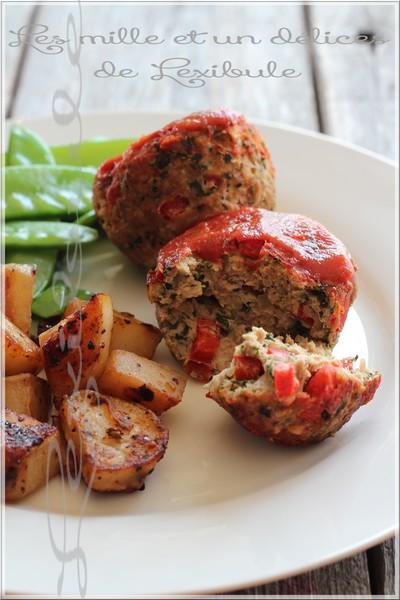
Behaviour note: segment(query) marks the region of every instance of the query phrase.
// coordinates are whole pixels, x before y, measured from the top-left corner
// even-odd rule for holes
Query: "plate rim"
[[[370,157],[384,163],[397,169],[399,166],[398,158],[391,159],[381,154],[356,144],[339,138],[330,134],[290,124],[286,124],[282,122],[255,117],[251,115],[246,115],[246,119],[250,122],[258,126],[266,127],[295,133],[344,147]],[[167,115],[172,118],[181,118],[185,113],[184,111],[168,110],[153,111],[139,110],[135,111],[119,110],[114,111],[95,110],[91,111],[83,111],[78,115],[83,122],[87,118],[94,118],[99,119],[112,116],[122,117],[136,115],[146,117]],[[23,123],[27,124],[40,122],[45,123],[50,121],[52,117],[25,117],[22,115],[8,118],[4,121],[6,129],[13,123]],[[396,155],[398,154],[396,147]]]
[[[176,592],[178,594],[203,594],[228,592],[237,589],[238,585],[243,588],[261,585],[282,579],[286,579],[307,571],[314,570],[341,560],[381,543],[393,536],[398,534],[399,529],[397,513],[393,525],[393,526],[378,534],[362,541],[349,546],[340,552],[332,552],[326,557],[311,564],[305,564],[294,569],[287,569],[279,575],[273,575],[256,579],[243,580],[240,584],[227,583],[211,588],[206,587],[193,591],[187,590]],[[284,123],[257,118],[253,118],[249,114],[248,120],[258,126],[289,132],[348,149],[385,164],[393,169],[392,175],[395,179],[398,168],[397,159],[391,159],[370,150],[327,134]],[[183,111],[150,111],[132,110],[100,111],[84,111],[79,115],[83,122],[87,119],[100,119],[104,117],[110,118],[115,117],[119,118],[128,117],[142,117],[166,116],[166,118],[178,118],[183,115]],[[49,122],[53,122],[51,117],[28,117],[18,116],[4,120],[6,132],[11,123],[17,122],[34,128],[35,123],[41,124],[45,127]],[[6,593],[15,594],[30,593],[19,591],[10,590]],[[397,213],[398,208],[395,200],[395,209]],[[94,595],[93,597],[102,597]]]
[[[276,577],[272,576],[264,578],[247,580],[238,584],[222,584],[218,586],[210,588],[205,587],[200,590],[185,589],[178,592],[164,592],[161,596],[185,596],[198,597],[199,594],[204,595],[208,595],[233,592],[237,590],[238,585],[242,588],[247,588],[256,587],[291,578],[309,571],[313,571],[346,559],[384,542],[394,536],[398,536],[399,530],[398,525],[388,529],[384,533],[379,536],[373,537],[361,545],[354,545],[350,546],[340,553],[328,556],[328,557],[317,562],[313,563],[312,567],[306,566],[300,567],[296,569],[286,571],[284,575]],[[32,593],[24,590],[7,589],[6,594],[23,595],[28,595]],[[145,594],[126,594],[122,595],[116,594],[115,598],[142,598]],[[97,594],[91,594],[91,598],[105,598],[105,596]],[[44,598],[53,596],[45,592],[40,596]],[[145,596],[152,597],[153,593],[149,592]],[[35,596],[39,595],[36,591]]]

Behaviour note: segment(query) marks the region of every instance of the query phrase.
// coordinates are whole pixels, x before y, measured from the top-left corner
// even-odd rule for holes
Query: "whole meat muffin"
[[[245,205],[274,209],[275,202],[275,173],[268,150],[260,134],[242,115],[221,110],[217,112],[195,113],[167,125],[162,129],[144,137],[132,144],[122,156],[110,159],[100,166],[94,183],[94,205],[99,221],[110,239],[130,258],[139,264],[148,267],[154,266],[158,251],[165,243],[196,223],[208,217]]]
[[[213,377],[209,385],[208,396],[229,412],[234,419],[247,430],[268,440],[290,445],[296,445],[320,441],[335,434],[351,417],[358,408],[371,400],[381,381],[380,374],[366,369],[363,360],[357,369],[354,365],[355,358],[335,359],[328,350],[311,342],[299,345],[288,339],[284,341],[260,328],[255,328],[243,336],[243,342],[236,348],[230,366]]]
[[[193,377],[206,381],[216,372],[227,366],[242,335],[254,325],[263,327],[277,335],[303,336],[330,345],[334,344],[344,324],[348,310],[355,296],[355,265],[343,244],[318,223],[303,216],[247,207],[225,213],[198,224],[170,242],[160,251],[156,269],[148,275],[148,289],[150,301],[156,304],[156,314],[167,344],[173,354]]]

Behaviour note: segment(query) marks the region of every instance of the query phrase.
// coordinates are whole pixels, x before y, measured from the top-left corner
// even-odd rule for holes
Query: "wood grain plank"
[[[312,45],[317,56],[318,73],[321,80],[320,88],[322,96],[327,133],[390,157],[394,157],[396,132],[395,124],[395,7],[388,5],[346,5],[338,7],[330,4],[320,4],[307,7],[310,13],[312,27],[318,28],[323,33],[327,31],[331,32],[330,39],[338,35],[347,35],[353,38],[360,34],[366,34],[386,43],[318,44]]]
[[[396,558],[395,554],[397,545],[398,552],[398,540],[391,538],[383,543],[368,550],[367,554],[371,585],[371,593],[374,595],[386,596],[393,595],[397,592],[397,597],[399,593],[399,576],[395,568]],[[398,558],[397,563],[398,566]]]
[[[5,113],[8,118],[12,113],[12,105],[16,96],[23,70],[24,60],[26,57],[27,47],[21,45],[14,48],[7,43],[4,48],[5,52],[4,58],[5,80],[5,87],[4,91],[5,103]],[[15,41],[16,37],[9,32],[15,31],[24,26],[28,26],[38,12],[38,7],[33,4],[27,5],[6,5],[4,7],[4,31],[10,42]]]
[[[82,5],[82,27],[85,34],[106,34],[123,26],[140,28],[142,35],[157,34],[168,41],[157,46],[92,45],[86,37],[81,50],[82,88],[81,111],[102,110],[164,110],[173,108],[186,112],[201,108],[227,106],[252,116],[289,123],[312,129],[317,129],[313,92],[306,48],[278,47],[269,43],[269,38],[275,35],[282,22],[297,30],[303,27],[301,6],[232,6],[228,7],[213,5],[179,6],[123,5]],[[29,54],[27,67],[14,111],[15,115],[30,117],[49,114],[54,90],[61,87],[73,96],[77,94],[77,71],[69,64],[67,52],[57,55],[44,55],[33,49]],[[256,69],[265,67],[268,61],[276,60],[280,67],[294,67],[303,74],[298,79],[226,78],[208,79],[204,86],[196,88],[183,87],[170,79],[155,82],[149,78],[157,72],[150,64],[159,65],[164,58],[189,58],[192,66],[203,70],[230,60],[236,67]],[[263,39],[263,44],[252,44],[244,38],[241,45],[205,44],[177,45],[170,41],[175,35],[187,33],[192,30],[222,35],[253,35],[255,39]],[[42,5],[39,22],[49,25],[49,32],[65,35],[67,14],[72,12],[78,20],[77,7]],[[93,74],[106,61],[112,60],[118,69],[128,67],[141,72],[141,78],[96,79]],[[30,93],[39,73],[42,90],[40,95]]]
[[[324,595],[339,597],[350,595],[371,595],[366,554],[363,552],[347,559],[325,567],[287,579],[235,592],[235,596],[241,594],[254,597],[271,596],[276,596],[296,598],[306,596],[320,597]]]

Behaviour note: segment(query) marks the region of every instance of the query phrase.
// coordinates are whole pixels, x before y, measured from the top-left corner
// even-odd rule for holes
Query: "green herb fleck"
[[[175,335],[175,339],[178,340],[184,340],[186,339],[189,332],[189,326],[185,323],[183,326],[181,331]]]
[[[321,307],[325,308],[329,306],[329,300],[327,296],[324,291],[319,288],[317,288],[312,290],[311,291],[312,294],[317,297]]]
[[[203,196],[207,195],[207,192],[204,191],[201,184],[198,180],[194,180],[189,183],[190,188],[199,196]]]
[[[230,326],[229,321],[225,316],[219,313],[216,314],[216,319],[219,324],[221,328],[221,333],[224,335],[228,335]]]
[[[291,337],[296,338],[297,336],[304,337],[308,337],[309,335],[310,328],[306,327],[298,320],[296,320],[293,326],[289,329],[289,333]]]
[[[264,405],[260,404],[258,408],[258,412],[263,416],[269,418],[271,415],[271,410]]]
[[[161,151],[157,156],[155,160],[155,164],[156,168],[160,169],[164,169],[170,163],[171,159],[171,158],[170,154]]]

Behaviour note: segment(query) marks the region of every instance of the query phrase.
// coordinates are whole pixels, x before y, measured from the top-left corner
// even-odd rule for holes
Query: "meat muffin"
[[[376,372],[367,370],[362,360],[358,369],[353,365],[356,358],[334,359],[329,350],[310,342],[299,345],[288,339],[278,338],[260,328],[253,328],[251,332],[244,335],[242,343],[236,348],[230,366],[212,378],[207,395],[229,412],[234,419],[247,430],[270,441],[291,445],[296,445],[320,441],[335,434],[351,417],[358,408],[371,400],[381,381],[381,376]]]
[[[162,129],[140,139],[131,145],[123,155],[109,160],[100,166],[94,183],[94,205],[99,221],[110,239],[130,258],[139,264],[147,267],[154,266],[159,248],[178,234],[205,218],[245,205],[274,209],[275,202],[275,173],[268,150],[260,134],[242,115],[221,110],[217,112],[196,113],[167,125]]]
[[[263,327],[277,335],[303,336],[328,345],[334,344],[344,324],[348,310],[355,296],[355,266],[344,245],[321,225],[307,217],[246,207],[219,215],[195,226],[168,243],[159,253],[157,268],[148,275],[149,300],[156,304],[157,318],[167,344],[173,354],[193,377],[207,381],[213,373],[227,366],[242,335],[254,325]]]

